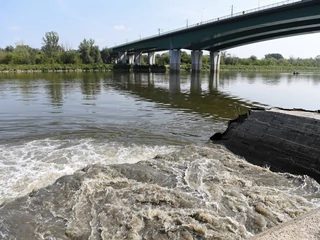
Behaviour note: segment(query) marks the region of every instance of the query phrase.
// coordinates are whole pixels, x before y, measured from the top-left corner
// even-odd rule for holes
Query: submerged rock
[[[4,204],[0,208],[0,239],[6,239],[244,239],[295,217],[319,206],[319,185],[310,178],[293,176],[289,174],[278,174],[251,164],[229,152],[222,146],[217,145],[200,147],[191,145],[166,155],[159,155],[152,159],[135,164],[101,165],[92,165],[76,172],[72,175],[61,177],[52,185],[30,193],[29,195]]]

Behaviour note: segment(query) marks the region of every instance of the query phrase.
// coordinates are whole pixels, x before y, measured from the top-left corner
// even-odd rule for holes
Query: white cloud
[[[131,31],[132,29],[131,28],[127,28],[123,25],[115,25],[114,28],[115,30],[122,31]]]
[[[8,29],[12,31],[17,31],[21,29],[17,26],[13,25],[11,26],[9,26]]]

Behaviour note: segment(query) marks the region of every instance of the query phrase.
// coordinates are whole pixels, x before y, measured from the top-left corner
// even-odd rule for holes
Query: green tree
[[[42,50],[45,54],[47,57],[51,58],[61,50],[61,48],[59,45],[59,37],[57,33],[52,31],[50,32],[48,32],[44,35],[46,36],[42,38],[43,42],[43,45]]]
[[[107,64],[111,63],[111,50],[108,48],[106,47],[102,49],[100,53],[102,61],[104,62],[102,63],[109,63]]]
[[[94,47],[93,45],[90,49],[90,55],[93,59],[93,62],[96,63],[102,63],[101,52],[100,54],[99,46],[95,45]]]
[[[283,59],[283,56],[281,54],[277,53],[270,53],[265,55],[265,59],[272,58],[279,60],[279,59]]]
[[[66,51],[63,51],[60,56],[60,62],[64,64],[77,64],[81,63],[81,60],[77,51],[75,50],[70,50]]]
[[[148,55],[146,54],[142,54],[141,57],[141,65],[147,65],[148,63]]]
[[[14,51],[14,47],[10,45],[8,46],[6,46],[5,51],[8,52],[13,52]]]
[[[181,63],[187,64],[191,64],[191,56],[184,51],[182,51],[181,54]]]
[[[100,51],[98,46],[94,45],[95,41],[93,39],[89,39],[89,40],[84,39],[80,44],[78,48],[78,50],[80,55],[80,59],[81,59],[83,63],[88,64],[97,63],[101,63],[102,61]]]
[[[81,61],[86,64],[90,63],[89,64],[93,63],[93,60],[91,56],[90,55],[90,49],[92,45],[93,47],[94,42],[91,38],[88,42],[88,40],[84,39],[80,44],[78,49],[80,56]]]
[[[162,54],[161,55],[159,54],[157,54],[155,60],[156,60],[156,64],[161,65],[166,65],[170,64],[170,57],[168,52]]]
[[[251,55],[253,56],[250,56],[250,58],[252,61],[253,62],[257,61],[257,57],[255,55]]]
[[[9,53],[1,54],[0,55],[0,64],[10,64],[12,60],[13,55],[10,51]]]
[[[35,64],[36,54],[37,56],[38,50],[33,48],[32,48],[27,45],[17,45],[13,52],[7,52],[7,61],[11,58],[10,63],[15,64]],[[11,53],[11,57],[10,56]]]

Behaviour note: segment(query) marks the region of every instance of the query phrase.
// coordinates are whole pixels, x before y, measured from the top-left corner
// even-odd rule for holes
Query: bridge
[[[247,11],[199,23],[183,28],[160,34],[113,47],[113,53],[116,54],[116,62],[127,63],[127,56],[130,64],[134,64],[141,65],[141,54],[148,53],[148,62],[150,65],[155,64],[155,52],[169,50],[170,56],[170,70],[179,71],[181,58],[181,49],[191,50],[192,71],[200,71],[202,64],[202,51],[206,50],[210,52],[210,67],[213,72],[219,71],[220,67],[220,52],[227,49],[253,43],[274,39],[317,32],[320,30],[320,0],[287,0],[287,1]],[[308,43],[300,43],[302,45]]]

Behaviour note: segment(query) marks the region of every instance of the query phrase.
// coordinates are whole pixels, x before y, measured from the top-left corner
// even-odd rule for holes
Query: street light
[[[202,8],[201,11],[201,22],[202,24],[203,11],[204,10],[206,9],[204,8]]]

